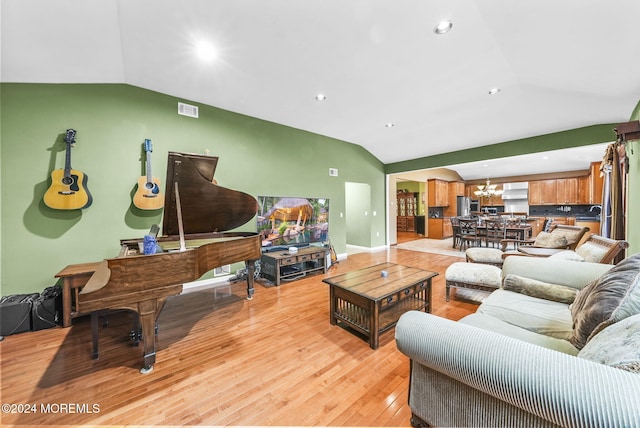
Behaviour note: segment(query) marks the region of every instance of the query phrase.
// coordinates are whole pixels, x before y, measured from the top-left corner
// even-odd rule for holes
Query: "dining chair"
[[[460,229],[459,218],[457,217],[452,217],[451,220],[453,238],[452,239],[452,247],[455,248],[461,243]]]
[[[490,242],[492,247],[499,246],[502,240],[506,239],[506,223],[501,219],[491,219],[489,220],[485,220],[484,225],[484,236],[485,244],[488,248]]]
[[[511,240],[513,247],[513,249],[517,249],[517,243],[521,238],[522,232],[517,229],[523,226],[521,219],[515,218],[504,218],[505,226],[505,240]]]
[[[470,246],[479,246],[481,241],[477,229],[478,223],[477,219],[459,219],[460,233],[460,251],[464,250]]]

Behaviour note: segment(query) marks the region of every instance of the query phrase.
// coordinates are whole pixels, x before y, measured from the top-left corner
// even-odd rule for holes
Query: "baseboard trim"
[[[183,294],[186,293],[197,291],[205,289],[219,287],[225,285],[229,285],[229,279],[235,275],[225,275],[220,277],[211,278],[190,282],[183,284]]]

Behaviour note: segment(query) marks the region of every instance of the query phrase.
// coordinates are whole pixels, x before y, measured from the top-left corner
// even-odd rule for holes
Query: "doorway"
[[[369,248],[371,247],[371,219],[370,215],[371,209],[371,186],[366,183],[345,182],[345,204],[346,244],[354,246]]]

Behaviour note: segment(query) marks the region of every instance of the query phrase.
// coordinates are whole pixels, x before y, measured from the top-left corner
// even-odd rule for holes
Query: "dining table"
[[[517,224],[512,225],[507,225],[506,230],[507,234],[511,236],[517,236],[517,239],[521,241],[531,237],[532,231],[532,225],[528,224]],[[476,228],[477,234],[481,241],[486,235],[487,225],[482,223],[478,225],[477,224]]]

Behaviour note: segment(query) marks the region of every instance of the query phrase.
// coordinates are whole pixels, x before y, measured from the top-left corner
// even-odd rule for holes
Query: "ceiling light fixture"
[[[386,126],[384,127],[391,128],[395,127],[395,123],[388,123],[384,125]]]
[[[444,34],[451,30],[453,23],[450,21],[442,21],[433,30],[435,34],[440,35]]]
[[[477,185],[478,190],[475,191],[474,194],[479,197],[483,197],[500,196],[503,192],[503,190],[496,190],[497,185],[490,184],[490,180],[488,178],[485,185]]]
[[[488,91],[489,95],[494,95],[498,94],[501,90],[498,88],[492,88]]]
[[[326,96],[325,95],[320,93],[321,94],[317,94],[315,98],[318,101],[324,101],[326,100]]]

